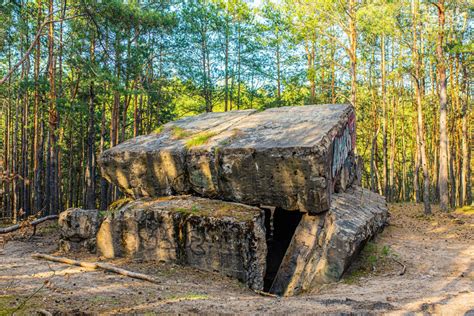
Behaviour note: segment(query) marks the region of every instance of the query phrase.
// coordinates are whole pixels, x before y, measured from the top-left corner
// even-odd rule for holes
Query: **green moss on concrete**
[[[133,199],[127,197],[125,198],[119,199],[111,203],[108,208],[108,211],[114,211],[119,209],[129,203],[133,201]],[[98,213],[100,214],[98,215],[106,215],[104,214]]]
[[[164,129],[164,125],[161,126],[157,128],[152,132],[155,134],[160,134],[162,133]]]
[[[216,135],[218,134],[214,132],[202,132],[200,133],[199,133],[188,140],[186,142],[185,146],[188,148],[190,148],[203,145],[207,143],[209,140],[211,138]]]
[[[174,209],[174,211],[187,214],[200,215],[201,215],[201,209],[200,207],[196,205],[192,205],[190,208],[184,207],[179,207]]]
[[[194,134],[192,132],[177,126],[173,126],[171,129],[171,132],[173,139],[183,139],[189,137]]]
[[[200,200],[195,202],[191,204],[185,200],[180,202],[180,206],[170,208],[169,210],[185,214],[208,217],[219,218],[229,217],[234,219],[240,222],[246,222],[250,221],[258,214],[257,210],[249,208],[243,205],[233,204],[226,202],[206,200]]]

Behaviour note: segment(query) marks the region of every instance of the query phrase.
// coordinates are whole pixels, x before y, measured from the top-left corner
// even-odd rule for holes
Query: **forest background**
[[[363,158],[362,185],[385,196],[391,202],[408,201],[425,202],[425,213],[429,213],[431,204],[439,202],[442,210],[472,204],[472,177],[474,134],[471,93],[473,56],[473,2],[468,0],[346,0],[249,1],[239,0],[132,0],[128,1],[108,0],[4,0],[0,6],[0,220],[15,222],[26,217],[58,213],[68,207],[105,208],[119,196],[117,190],[100,177],[97,159],[101,152],[131,137],[152,132],[171,120],[204,112],[328,103],[353,103],[357,113],[357,153]]]

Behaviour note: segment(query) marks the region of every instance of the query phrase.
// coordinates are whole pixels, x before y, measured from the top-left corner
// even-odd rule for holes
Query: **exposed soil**
[[[110,273],[32,259],[31,253],[40,252],[64,255],[56,252],[58,237],[57,227],[43,223],[35,237],[22,236],[21,232],[8,236],[9,240],[0,252],[0,315],[41,313],[85,315],[89,314],[172,313],[193,313],[246,314],[265,313],[286,314],[290,313],[321,314],[374,313],[401,314],[407,312],[428,313],[444,315],[474,315],[474,212],[454,212],[447,214],[441,213],[435,208],[435,214],[430,217],[420,216],[422,210],[420,205],[410,204],[391,204],[391,225],[375,240],[368,244],[357,260],[339,283],[323,286],[296,297],[282,298],[265,297],[251,291],[237,281],[212,273],[202,272],[195,269],[162,263],[144,263],[122,260],[114,260],[109,262],[130,270],[150,274],[160,280],[162,284],[154,284]],[[66,254],[71,258],[89,261],[98,261],[97,257],[86,253]]]

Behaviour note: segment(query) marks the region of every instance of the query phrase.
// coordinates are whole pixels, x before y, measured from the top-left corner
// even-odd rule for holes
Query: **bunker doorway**
[[[267,247],[266,270],[264,281],[264,291],[268,292],[270,289],[293,236],[295,231],[301,220],[303,213],[295,211],[287,211],[277,208],[265,209],[265,222]]]

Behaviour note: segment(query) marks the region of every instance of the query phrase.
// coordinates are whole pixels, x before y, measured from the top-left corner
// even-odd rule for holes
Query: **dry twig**
[[[402,266],[402,270],[399,273],[400,276],[405,274],[406,270],[406,266],[404,264],[397,260],[392,257],[392,260]]]

